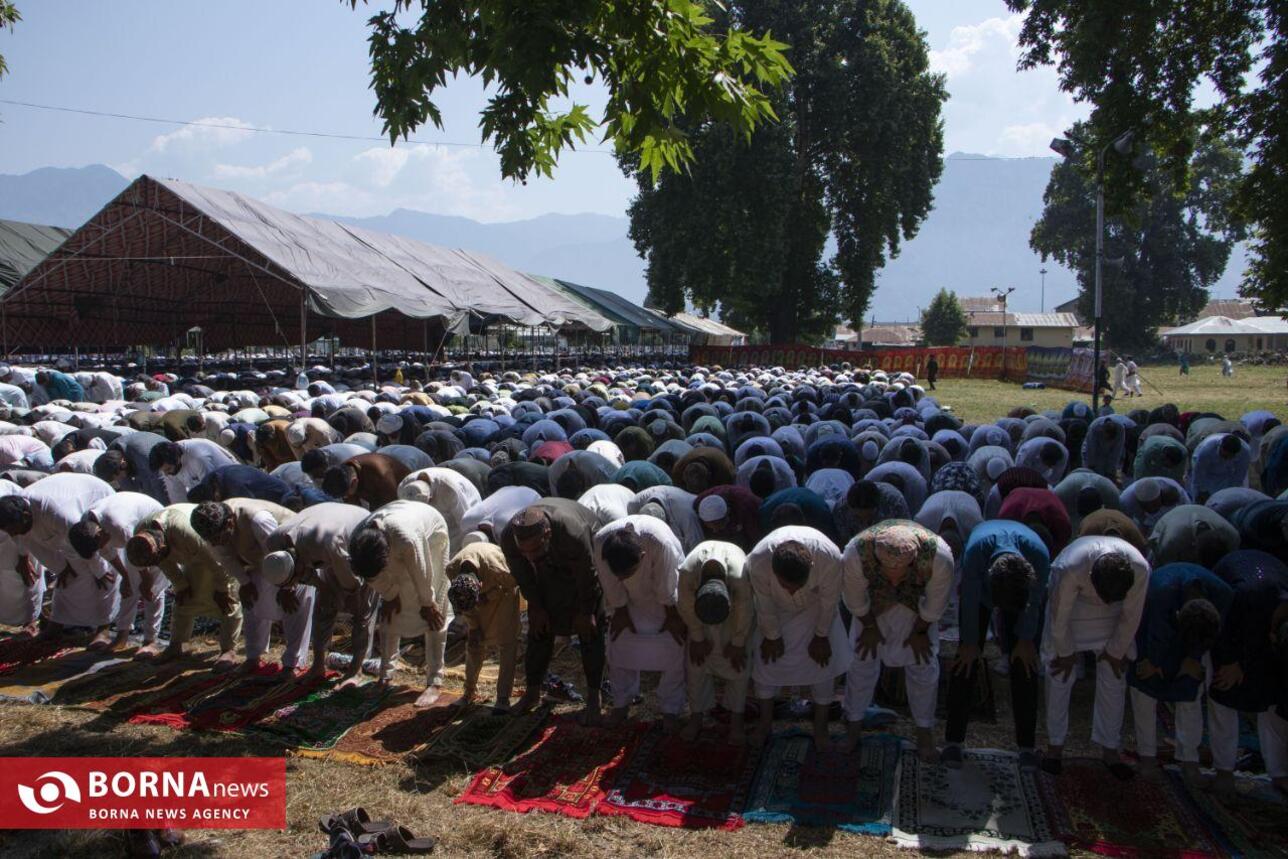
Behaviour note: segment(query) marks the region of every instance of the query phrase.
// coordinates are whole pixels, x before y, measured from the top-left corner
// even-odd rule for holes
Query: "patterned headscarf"
[[[857,550],[874,608],[874,613],[879,614],[892,605],[901,604],[916,612],[928,581],[933,573],[933,563],[938,552],[938,539],[932,532],[912,521],[904,520],[890,520],[877,524],[861,533],[858,538]],[[908,568],[908,573],[897,582],[892,582],[883,572],[887,568]]]
[[[982,507],[985,502],[986,494],[984,487],[974,469],[966,463],[954,461],[944,465],[933,475],[930,486],[930,492],[932,496],[937,492],[949,490],[962,491],[975,497]]]

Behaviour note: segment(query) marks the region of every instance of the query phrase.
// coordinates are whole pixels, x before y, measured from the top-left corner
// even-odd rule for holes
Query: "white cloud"
[[[930,54],[931,70],[946,73],[950,78],[970,72],[979,53],[994,54],[1004,51],[1013,59],[1018,56],[1018,36],[1023,23],[1024,15],[1018,13],[1007,18],[995,17],[987,19],[977,24],[954,27],[950,34],[948,46],[942,50],[932,50]]]
[[[379,187],[388,187],[406,165],[413,151],[413,147],[376,147],[365,150],[354,157],[354,161],[370,166],[370,180]],[[420,149],[424,147],[414,147]]]
[[[1033,122],[1029,123],[1009,125],[1002,130],[998,138],[999,143],[1004,151],[1012,151],[1025,154],[1041,152],[1048,148],[1051,140],[1062,135],[1064,129],[1045,122]]]
[[[216,164],[213,169],[213,175],[222,178],[265,178],[272,175],[298,171],[303,166],[311,163],[313,159],[311,151],[305,147],[299,147],[281,157],[262,165],[250,166],[223,164]]]
[[[211,148],[222,147],[240,142],[251,136],[250,123],[235,117],[204,117],[192,121],[201,124],[185,125],[172,132],[157,136],[151,143],[150,152],[164,153],[174,148]]]

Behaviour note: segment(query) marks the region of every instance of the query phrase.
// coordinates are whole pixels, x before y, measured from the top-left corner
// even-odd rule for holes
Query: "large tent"
[[[12,287],[68,238],[72,231],[62,228],[0,219],[0,294]]]
[[[479,254],[436,246],[331,221],[292,214],[243,195],[142,175],[25,276],[0,302],[5,348],[120,347],[178,342],[194,325],[202,329],[205,348],[215,350],[243,345],[293,346],[320,336],[338,337],[347,346],[435,350],[446,332],[466,332],[471,318],[564,330],[607,331],[613,323],[553,288]]]
[[[644,335],[651,335],[665,339],[678,335],[687,336],[679,327],[612,292],[559,279],[536,276],[540,280],[566,292],[574,299],[613,321],[617,330],[617,342],[622,343],[638,344],[644,341]]]

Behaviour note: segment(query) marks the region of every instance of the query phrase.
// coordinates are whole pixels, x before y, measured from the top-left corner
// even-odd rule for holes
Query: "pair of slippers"
[[[432,853],[435,846],[434,838],[427,837],[417,837],[408,829],[391,821],[373,821],[364,808],[358,807],[342,813],[323,816],[319,822],[319,828],[331,838],[331,845],[328,851],[318,855],[324,859],[355,859],[368,855],[422,855]]]

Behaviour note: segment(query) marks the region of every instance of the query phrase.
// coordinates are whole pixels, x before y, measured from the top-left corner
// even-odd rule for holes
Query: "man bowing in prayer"
[[[861,532],[847,547],[843,559],[843,593],[845,604],[854,617],[850,632],[857,658],[850,665],[846,686],[847,739],[842,749],[848,752],[858,745],[864,715],[873,698],[882,665],[904,668],[909,706],[917,728],[918,751],[923,761],[934,762],[936,752],[933,733],[939,671],[937,628],[953,585],[954,561],[946,541],[913,521],[886,521]]]
[[[657,695],[665,733],[674,733],[685,702],[684,642],[687,629],[676,607],[679,566],[685,558],[680,542],[665,522],[650,515],[630,515],[603,527],[595,537],[595,559],[609,625],[607,657],[613,699],[610,720],[615,725],[625,721],[632,701],[639,693],[641,672],[660,671]]]
[[[415,703],[416,707],[429,708],[441,697],[447,629],[453,619],[446,568],[449,560],[449,531],[441,514],[430,506],[414,501],[393,501],[370,514],[354,532],[348,545],[351,569],[381,596],[381,649],[380,680],[387,683],[393,660],[402,638],[424,634],[427,687]]]
[[[501,545],[511,572],[528,604],[528,634],[525,658],[526,689],[514,712],[524,714],[540,703],[541,687],[552,657],[555,636],[577,635],[586,684],[586,703],[582,719],[593,724],[600,720],[600,694],[605,662],[604,625],[601,588],[595,568],[594,534],[597,523],[595,514],[578,502],[553,497],[530,505],[515,515],[501,537]]]
[[[498,545],[480,540],[483,535],[473,532],[478,541],[469,542],[453,556],[446,569],[449,582],[448,597],[456,616],[464,618],[468,626],[463,701],[472,703],[477,697],[477,687],[487,647],[495,647],[499,653],[494,712],[508,712],[516,668],[518,639],[520,628],[520,597],[518,587],[507,566],[504,553]]]
[[[253,670],[261,665],[263,656],[269,648],[272,624],[281,621],[286,641],[281,663],[284,669],[292,670],[303,667],[308,646],[315,594],[312,588],[296,587],[278,588],[263,577],[262,563],[269,550],[269,539],[278,528],[295,514],[291,510],[271,502],[239,498],[221,502],[205,502],[193,509],[191,525],[195,532],[216,548],[216,555],[240,585],[239,596],[245,613],[246,670]]]
[[[744,572],[745,553],[733,543],[706,540],[690,552],[680,567],[676,606],[688,629],[687,687],[690,715],[681,736],[690,742],[699,735],[705,716],[715,704],[715,683],[718,678],[725,685],[721,704],[730,715],[728,742],[733,745],[745,744],[744,715],[750,667],[748,650],[755,617],[751,584]]]
[[[1062,771],[1062,754],[1068,732],[1069,706],[1078,654],[1091,652],[1097,655],[1096,684],[1092,739],[1101,748],[1104,761],[1113,775],[1126,781],[1134,773],[1119,757],[1128,663],[1136,655],[1134,639],[1143,612],[1150,568],[1143,556],[1127,542],[1115,537],[1087,536],[1073,541],[1054,560],[1049,581],[1047,613],[1040,654],[1048,669],[1046,693],[1048,752],[1042,769],[1057,775]]]
[[[828,710],[834,698],[836,678],[848,669],[853,655],[840,617],[839,603],[842,581],[840,552],[826,536],[814,529],[802,526],[782,527],[763,538],[747,558],[746,568],[753,588],[758,633],[753,648],[752,676],[755,681],[760,710],[752,742],[761,745],[767,740],[773,721],[773,700],[783,686],[808,686],[814,706],[813,733],[816,750],[822,750],[828,744]]]

